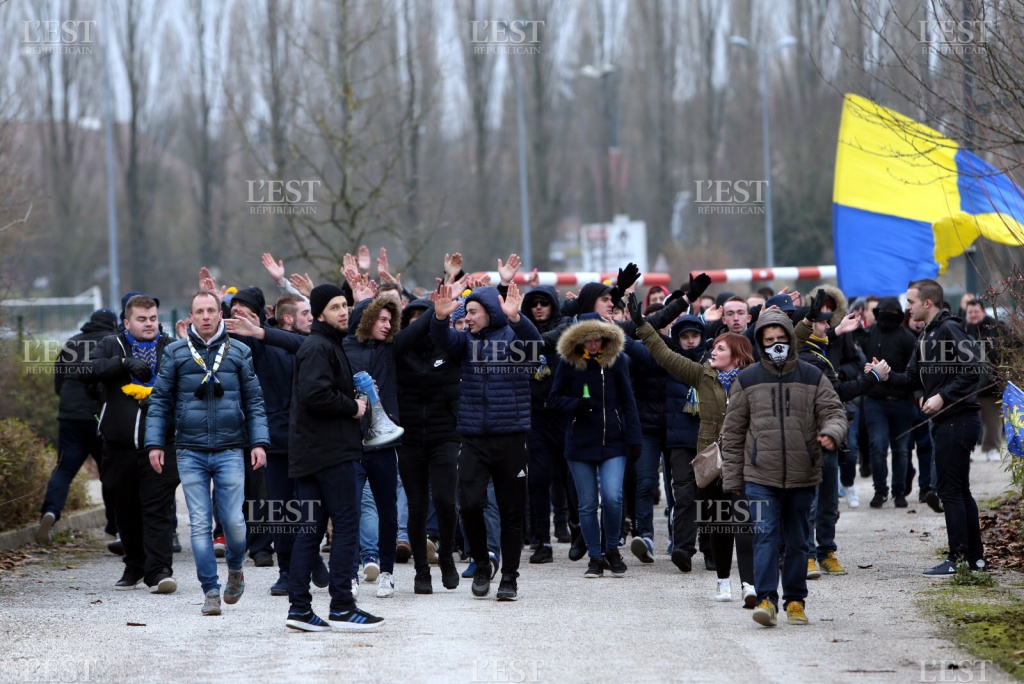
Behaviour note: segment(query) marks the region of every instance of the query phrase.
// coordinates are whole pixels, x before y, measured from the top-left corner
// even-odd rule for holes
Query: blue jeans
[[[397,507],[398,525],[397,540],[402,541],[409,542],[408,529],[408,521],[409,515],[408,498],[399,473],[397,479]]]
[[[231,449],[209,452],[177,449],[178,471],[190,516],[191,540],[198,578],[204,592],[220,589],[216,559],[213,548],[212,531],[213,506],[210,487],[211,481],[217,493],[216,505],[227,542],[226,557],[229,571],[237,571],[242,569],[246,548],[246,525],[243,512],[245,473],[243,449]]]
[[[626,460],[625,456],[611,458],[600,462],[578,461],[568,461],[568,466],[574,480],[579,500],[579,511],[581,531],[590,557],[603,557],[604,550],[616,550],[622,523],[622,491]],[[600,475],[601,526],[599,526],[597,514],[598,504],[598,475]],[[602,549],[601,540],[602,526],[603,528],[606,549]]]
[[[839,500],[838,490],[839,468],[839,453],[835,451],[822,451],[822,482],[818,485],[816,495],[813,499],[808,516],[809,532],[808,536],[809,552],[808,558],[823,559],[828,553],[836,551],[835,532],[839,512],[838,508]]]
[[[356,463],[351,461],[335,465],[296,480],[296,497],[302,504],[302,510],[305,515],[315,501],[315,520],[304,520],[294,543],[289,580],[290,611],[304,614],[311,610],[310,582],[312,562],[319,552],[319,544],[325,533],[328,518],[333,526],[329,563],[330,575],[329,593],[331,597],[330,612],[343,612],[356,608],[352,596],[349,570],[356,555],[357,532]]]
[[[794,600],[804,601],[807,595],[808,517],[815,494],[815,487],[784,489],[746,482],[745,489],[754,526],[754,577],[758,603],[767,598],[778,608],[779,561],[780,547],[785,543],[786,551],[782,573],[783,598],[784,604]]]
[[[357,499],[358,503],[358,527],[359,551],[354,570],[353,577],[358,578],[359,563],[364,564],[372,560],[376,562],[379,561],[379,519],[375,502],[368,482],[364,482],[362,490],[361,498]]]
[[[912,428],[917,410],[914,404],[907,401],[879,399],[871,397],[863,397],[863,407],[869,438],[869,451],[875,491],[889,493],[888,481],[887,452],[891,444],[892,456],[892,493],[907,494],[904,492],[908,463],[908,451]]]
[[[658,470],[663,454],[667,454],[664,437],[643,433],[641,454],[636,463],[637,486],[636,505],[637,526],[641,536],[653,540],[654,536],[654,492],[659,486]],[[671,536],[671,528],[668,535]]]
[[[397,494],[398,482],[397,449],[393,447],[364,453],[362,460],[355,465],[356,477],[356,496],[361,494],[365,485],[369,484],[378,515],[378,544],[380,567],[381,572],[393,573],[398,531]],[[357,573],[358,565],[354,563],[353,573]]]

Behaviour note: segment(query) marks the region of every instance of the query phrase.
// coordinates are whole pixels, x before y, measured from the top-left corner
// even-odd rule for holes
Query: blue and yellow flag
[[[1007,448],[1010,454],[1016,457],[1024,457],[1024,393],[1011,382],[1008,382],[1003,395],[1003,408],[1004,426]]]
[[[945,271],[949,259],[963,253],[979,236],[1005,244],[1024,244],[1024,192],[1010,177],[935,130],[859,96],[847,94],[845,98],[839,133],[834,185],[834,249],[840,288],[850,296],[902,294],[910,280],[935,277]]]

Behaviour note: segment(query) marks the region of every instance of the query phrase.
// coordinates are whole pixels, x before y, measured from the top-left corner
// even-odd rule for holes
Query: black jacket
[[[524,295],[521,313],[531,321],[542,335],[559,327],[560,323],[557,291],[552,286],[540,286]],[[557,340],[545,340],[540,350],[539,356],[541,361],[532,375],[530,385],[533,414],[540,412],[552,412],[546,405],[558,361]],[[551,315],[547,321],[540,323],[535,320],[533,314],[533,303],[539,299],[546,300],[552,307]]]
[[[935,395],[941,395],[944,408],[932,420],[947,421],[958,415],[977,412],[980,407],[974,394],[980,374],[985,371],[979,359],[977,342],[966,333],[959,318],[952,317],[948,311],[941,311],[920,334],[906,372],[889,374],[888,384],[896,388],[912,391],[922,389],[924,401]]]
[[[436,348],[429,337],[430,318],[434,316],[432,303],[424,298],[412,301],[403,311],[403,332],[395,338],[393,345],[394,362],[397,371],[398,403],[404,433],[403,440],[420,443],[451,441],[459,441],[456,430],[461,378],[461,364],[452,362],[443,351]],[[415,310],[424,311],[414,322],[406,324]]]
[[[887,361],[893,373],[904,373],[914,353],[916,341],[914,333],[902,325],[902,321],[893,320],[891,324],[887,321],[876,319],[876,323],[867,330],[862,346],[863,352],[867,360],[874,358]],[[889,383],[881,383],[867,392],[866,396],[874,398],[907,401],[913,401],[914,395],[913,391],[896,387]],[[885,297],[880,302],[876,312],[876,317],[880,309],[884,312],[902,310],[898,299],[894,297]]]
[[[92,374],[102,385],[103,404],[99,419],[98,431],[106,443],[115,447],[141,450],[145,444],[145,422],[149,406],[149,399],[139,401],[126,395],[121,387],[132,382],[132,376],[122,364],[122,360],[130,355],[131,346],[123,333],[109,336],[100,342],[91,365]],[[157,372],[162,362],[164,350],[173,340],[161,333],[156,342]],[[174,418],[173,413],[170,417],[170,425],[166,432],[168,444],[163,445],[164,451],[173,448]]]
[[[977,388],[979,396],[1001,396],[1003,390],[1002,383],[998,381],[998,375],[994,372],[1001,362],[1000,347],[1005,330],[1005,326],[987,314],[982,321],[976,325],[965,324],[965,331],[978,340],[985,371],[979,375]]]
[[[231,335],[231,337],[247,345],[252,353],[253,367],[262,389],[270,438],[270,446],[267,453],[283,455],[288,453],[289,415],[293,382],[293,356],[285,350],[253,337]],[[252,287],[239,290],[234,296],[233,301],[243,301],[257,312],[262,326],[267,330],[265,301],[262,291],[258,288]]]
[[[313,321],[311,331],[296,354],[289,427],[289,476],[295,478],[307,476],[343,462],[360,460],[363,454],[360,421],[354,417],[357,410],[353,373],[342,344],[345,334],[320,321]]]
[[[94,383],[91,377],[91,361],[96,358],[95,353],[98,343],[105,338],[118,332],[116,325],[101,321],[89,320],[80,329],[80,333],[73,336],[65,343],[54,365],[54,390],[60,398],[58,419],[63,420],[73,420],[94,421],[100,410],[99,396],[89,387]]]

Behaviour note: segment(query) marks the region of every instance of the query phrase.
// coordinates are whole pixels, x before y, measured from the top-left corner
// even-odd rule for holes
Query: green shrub
[[[0,419],[0,530],[15,528],[38,521],[48,479],[56,464],[57,456],[55,449],[37,436],[26,423],[16,418]],[[80,473],[72,483],[65,510],[75,510],[85,507],[88,502],[84,473]]]
[[[14,340],[0,345],[0,416],[18,418],[30,426],[33,432],[48,442],[53,448],[57,446],[59,398],[54,391],[53,363],[60,348],[52,343],[26,341],[20,346]]]

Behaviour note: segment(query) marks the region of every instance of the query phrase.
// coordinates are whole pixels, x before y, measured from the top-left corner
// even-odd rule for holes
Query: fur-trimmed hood
[[[600,365],[606,369],[612,366],[623,349],[625,344],[625,335],[617,325],[604,321],[594,313],[593,317],[585,316],[577,323],[567,328],[558,340],[558,352],[562,360],[577,370],[584,370],[587,364],[583,356],[583,342],[594,337],[599,337],[604,341],[604,346]]]
[[[355,336],[358,342],[364,343],[372,339],[372,329],[382,310],[390,310],[392,325],[390,330],[382,344],[390,344],[401,329],[401,312],[398,304],[392,296],[378,296],[371,300],[359,313],[359,317],[355,329]]]
[[[818,289],[823,289],[828,297],[834,300],[836,304],[832,321],[833,326],[838,325],[848,313],[849,303],[847,298],[837,286],[826,284],[818,287],[812,288],[811,292],[804,299],[805,303],[812,300]]]

